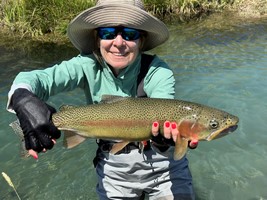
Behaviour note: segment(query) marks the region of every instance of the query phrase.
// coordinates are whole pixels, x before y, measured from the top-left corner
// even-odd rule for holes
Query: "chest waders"
[[[145,98],[148,96],[147,95],[144,90],[144,79],[149,69],[150,65],[154,58],[154,56],[152,55],[146,54],[142,54],[141,57],[141,64],[140,71],[137,78],[137,97],[140,98]],[[93,161],[95,168],[98,162],[98,155],[99,151],[109,152],[111,149],[113,144],[102,140],[100,139],[101,140],[97,140],[98,148],[97,153],[96,151],[96,156]],[[117,153],[117,154],[124,153],[128,153],[132,150],[135,149],[139,149],[140,145],[139,146],[139,142],[132,142],[128,144],[128,145],[118,152]],[[150,145],[148,142],[147,144],[143,150],[150,149]]]

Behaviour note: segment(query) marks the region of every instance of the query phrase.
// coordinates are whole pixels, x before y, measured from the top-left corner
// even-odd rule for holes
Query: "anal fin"
[[[68,149],[72,148],[78,145],[84,141],[86,140],[86,138],[77,134],[74,132],[65,130],[64,133],[64,138],[63,143],[65,148],[66,147]]]
[[[116,143],[115,143],[112,147],[110,151],[111,154],[115,154],[121,150],[127,145],[129,144],[129,141],[124,141]]]

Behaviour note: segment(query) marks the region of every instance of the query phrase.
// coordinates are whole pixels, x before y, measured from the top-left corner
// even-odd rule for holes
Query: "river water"
[[[196,150],[189,150],[188,154],[197,200],[267,200],[267,194],[267,113],[267,19],[248,20],[235,20],[224,17],[215,17],[204,21],[181,24],[169,24],[171,35],[169,41],[151,52],[159,54],[174,69],[176,80],[176,98],[192,101],[216,107],[237,115],[240,119],[239,128],[229,136],[210,142],[201,142]],[[19,154],[19,140],[7,124],[16,119],[14,115],[5,111],[7,96],[12,81],[18,72],[47,67],[77,54],[76,50],[66,45],[45,44],[35,43],[31,45],[13,48],[14,43],[2,42],[0,46],[0,104],[1,108],[0,117],[0,170],[8,174],[11,178],[19,194],[22,199],[98,199],[95,192],[96,178],[92,162],[95,154],[96,146],[94,140],[90,140],[71,150],[67,150],[62,147],[62,139],[59,140],[55,148],[47,153],[40,155],[40,160],[28,159],[22,159]],[[85,100],[84,95],[78,90],[69,93],[61,94],[52,98],[47,102],[58,108],[61,104],[84,104]],[[0,200],[17,199],[16,195],[4,180],[0,177]],[[20,41],[16,41],[16,47]]]

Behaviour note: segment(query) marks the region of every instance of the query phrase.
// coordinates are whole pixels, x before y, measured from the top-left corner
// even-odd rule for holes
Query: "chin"
[[[113,60],[113,61],[109,63],[113,68],[118,69],[122,69],[128,66],[129,64],[128,59],[127,61],[117,60]]]

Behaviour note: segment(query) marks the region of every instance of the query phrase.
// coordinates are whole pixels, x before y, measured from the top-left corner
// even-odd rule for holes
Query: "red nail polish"
[[[153,125],[154,127],[158,127],[158,122],[154,122]]]
[[[36,160],[38,160],[38,155],[33,155],[33,158]]]
[[[169,128],[170,126],[170,122],[165,122],[165,127]]]
[[[172,129],[176,129],[177,127],[176,123],[172,123],[171,126]]]

